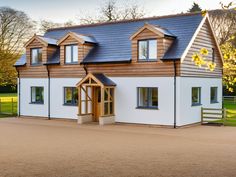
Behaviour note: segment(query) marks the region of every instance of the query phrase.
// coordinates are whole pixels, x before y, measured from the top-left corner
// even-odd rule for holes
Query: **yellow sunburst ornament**
[[[203,17],[206,16],[207,12],[207,10],[203,10],[201,13]]]
[[[204,55],[208,55],[208,50],[206,48],[202,48],[200,51],[201,54]]]
[[[216,63],[210,62],[208,62],[207,65],[207,69],[211,70],[209,71],[214,71],[216,66]]]
[[[192,61],[194,61],[195,62],[200,60],[200,58],[199,54],[195,53],[192,57]]]

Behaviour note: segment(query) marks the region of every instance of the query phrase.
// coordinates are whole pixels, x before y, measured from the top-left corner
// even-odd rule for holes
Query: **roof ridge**
[[[200,12],[193,12],[191,13],[182,13],[172,14],[160,16],[144,17],[146,18],[131,19],[121,20],[109,22],[102,22],[98,23],[88,24],[75,25],[67,27],[59,27],[48,29],[46,32],[57,30],[63,30],[77,28],[89,27],[98,26],[114,24],[124,23],[133,22],[141,21],[146,20],[151,20],[167,18],[172,18],[182,16],[189,16],[198,15],[202,13]]]

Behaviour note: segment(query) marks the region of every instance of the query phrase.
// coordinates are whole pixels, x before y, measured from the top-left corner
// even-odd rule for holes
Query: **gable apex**
[[[142,27],[130,37],[130,40],[132,40],[142,32],[146,29],[150,30],[152,32],[161,37],[165,37],[166,36],[176,38],[176,36],[171,33],[166,29],[163,28],[159,26],[155,26],[150,24],[146,22],[145,23],[143,27]]]
[[[91,36],[84,35],[75,33],[76,32],[71,32],[71,31],[67,33],[67,34],[57,41],[57,45],[59,45],[65,40],[69,37],[71,37],[78,41],[79,43],[83,44],[87,42],[88,43],[97,43],[95,39],[96,38],[94,38]]]
[[[35,33],[34,36],[25,43],[24,47],[26,47],[35,40],[39,41],[42,45],[47,46],[48,44],[48,43],[40,38],[39,39],[39,35],[38,37]]]

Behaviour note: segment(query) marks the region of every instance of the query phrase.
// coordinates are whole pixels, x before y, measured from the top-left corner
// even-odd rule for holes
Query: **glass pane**
[[[152,107],[157,107],[158,105],[158,89],[156,88],[150,88],[150,92],[149,105]]]
[[[104,101],[108,101],[108,93],[109,89],[106,88],[104,91]]]
[[[78,62],[78,47],[79,46],[75,45],[73,47],[73,62]]]
[[[112,102],[114,95],[114,93],[113,95],[114,91],[114,88],[110,88],[110,99]]]
[[[147,59],[147,41],[139,41],[139,59]]]
[[[157,59],[157,40],[149,40],[149,59]]]
[[[192,88],[192,102],[193,104],[197,104],[200,103],[200,88]]]
[[[31,63],[33,64],[37,64],[38,62],[37,49],[32,49],[31,52]]]
[[[108,115],[108,103],[104,103],[104,115]]]
[[[139,105],[137,106],[146,107],[148,106],[148,88],[139,88]]]
[[[42,49],[40,49],[42,48],[38,49],[38,63],[42,63]]]
[[[43,102],[43,88],[41,87],[36,87],[36,102]]]
[[[72,57],[71,54],[71,46],[66,46],[65,49],[65,58],[66,58],[65,62],[67,63],[71,63],[72,59],[70,58]]]
[[[67,104],[72,104],[72,88],[65,88],[65,94],[64,103]]]
[[[76,88],[74,88],[73,96],[73,100],[74,104],[76,104],[77,106],[78,102],[78,89]]]
[[[217,102],[217,87],[211,87],[211,102]]]
[[[113,102],[108,103],[110,104],[110,114],[113,114]]]
[[[31,101],[32,103],[36,102],[36,89],[37,88],[33,87],[31,89]]]

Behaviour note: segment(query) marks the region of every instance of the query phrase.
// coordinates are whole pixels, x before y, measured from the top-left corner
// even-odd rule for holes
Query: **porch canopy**
[[[97,118],[104,116],[113,116],[115,111],[114,108],[114,91],[116,84],[110,79],[103,74],[101,73],[88,73],[76,86],[78,89],[78,114],[79,116],[88,115],[92,115],[92,117],[96,119]]]

